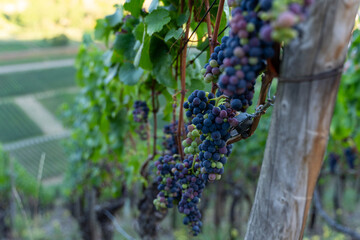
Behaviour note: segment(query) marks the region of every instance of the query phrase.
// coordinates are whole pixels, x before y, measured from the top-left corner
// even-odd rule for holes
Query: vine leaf
[[[168,48],[164,41],[159,39],[155,37],[152,37],[150,43],[150,48],[149,50],[150,56],[153,66],[152,74],[160,84],[164,85],[167,87],[174,88],[176,87],[176,83],[173,77],[172,78],[171,66],[170,68],[171,62],[171,57],[168,53]]]
[[[138,82],[141,77],[143,73],[143,69],[139,68],[135,68],[135,67],[132,63],[126,62],[120,68],[119,75],[120,81],[128,85],[134,85]]]
[[[113,50],[109,50],[105,52],[102,57],[104,65],[104,66],[109,67],[111,66],[112,62]]]
[[[109,69],[108,74],[104,81],[106,85],[107,84],[116,76],[116,75],[118,71],[119,64],[116,64],[116,65],[110,68]]]
[[[140,66],[142,68],[150,71],[152,68],[152,64],[149,56],[150,38],[146,33],[144,23],[139,23],[133,31],[133,33],[135,36],[137,40],[141,42],[141,44],[138,50],[137,51],[134,61],[134,65],[135,67],[139,67]]]
[[[183,30],[184,29],[180,28],[176,30],[174,29],[169,30],[169,31],[166,35],[164,39],[165,41],[166,42],[172,38],[179,39],[183,34]]]
[[[161,31],[164,25],[170,22],[171,18],[169,17],[169,13],[167,10],[163,9],[158,9],[153,11],[149,14],[149,15],[145,17],[145,22],[147,25],[147,33],[151,36],[153,33]]]
[[[123,33],[117,35],[114,44],[114,49],[121,54],[123,54],[127,59],[131,59],[133,58],[135,54],[133,50],[135,43],[135,38],[133,34],[131,33],[123,34]]]
[[[138,18],[139,17],[142,10],[142,5],[143,7],[144,0],[127,0],[124,5],[124,9],[128,11],[136,18]]]
[[[100,40],[104,39],[105,41],[106,47],[108,44],[109,35],[111,32],[111,28],[108,27],[108,23],[103,19],[100,19],[96,21],[95,32],[94,31],[95,38],[96,40]]]
[[[190,14],[188,10],[185,12],[185,13],[180,15],[177,20],[177,25],[180,27],[187,22],[188,19]]]
[[[152,0],[151,4],[150,5],[148,10],[150,14],[153,10],[157,9],[159,1],[160,0]]]
[[[107,15],[105,18],[108,23],[110,27],[114,27],[120,23],[122,22],[123,15],[123,11],[121,6],[119,6],[116,10],[114,14],[110,15]]]

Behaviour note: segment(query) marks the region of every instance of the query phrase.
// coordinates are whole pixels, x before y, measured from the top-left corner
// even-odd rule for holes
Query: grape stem
[[[219,102],[223,99],[228,99],[228,97],[224,95],[222,95],[216,98],[210,99],[208,100],[211,101],[215,100],[216,101],[215,105],[217,108],[220,104],[224,103],[222,101],[219,105]]]
[[[256,129],[257,125],[258,126],[258,122],[255,122],[256,119],[260,120],[260,117],[264,114],[265,114],[267,109],[272,106],[275,100],[275,96],[272,97],[267,99],[267,102],[263,105],[259,105],[256,109],[256,110],[253,114],[249,114],[249,116],[241,122],[240,121],[239,126],[241,126],[241,124],[246,123],[248,119],[253,119],[250,129],[245,133],[239,134],[229,139],[226,143],[228,145],[241,140],[244,139],[248,138],[256,131],[254,129],[252,133],[251,130],[252,128]],[[255,123],[256,125],[254,128]]]
[[[212,42],[212,36],[211,23],[211,19],[210,14],[208,14],[206,15],[206,19],[208,34],[209,41],[210,43]],[[210,8],[209,5],[209,0],[205,0],[206,11],[207,10]],[[210,45],[210,54],[213,53],[214,49],[213,45],[211,44]]]
[[[226,144],[228,145],[239,141],[248,138],[253,135],[258,126],[261,117],[265,112],[267,108],[271,106],[275,99],[269,98],[266,104],[265,103],[273,78],[278,77],[279,73],[280,65],[280,52],[281,44],[275,44],[274,47],[275,52],[275,56],[271,59],[267,59],[267,67],[264,75],[262,79],[262,83],[260,93],[258,100],[257,108],[255,109],[259,110],[259,107],[262,106],[260,109],[262,113],[258,112],[254,117],[253,122],[250,128],[249,132],[246,137],[242,136],[240,134],[236,136],[229,139]],[[271,105],[265,105],[269,103]]]
[[[225,0],[220,0],[218,7],[213,34],[211,34],[211,21],[210,14],[207,15],[206,20],[208,31],[209,38],[210,54],[211,54],[214,52],[214,48],[218,45],[218,41],[217,41],[220,24]],[[217,84],[213,82],[211,91],[214,95],[218,87]],[[209,1],[207,0],[205,0],[205,4],[207,9],[209,9]]]
[[[181,137],[184,124],[183,110],[183,106],[185,97],[186,89],[186,63],[187,47],[187,43],[186,39],[188,39],[189,31],[190,30],[191,14],[190,14],[187,22],[186,27],[185,35],[182,41],[184,45],[182,48],[182,50],[180,58],[180,64],[181,84],[181,96],[180,109],[178,125],[177,133],[178,147],[179,153],[181,157],[181,159],[184,159],[184,153],[181,144]],[[189,11],[192,12],[193,3],[192,0],[189,0]]]
[[[152,82],[151,90],[152,100],[153,123],[153,151],[152,155],[148,157],[148,158],[144,163],[141,168],[140,174],[147,180],[148,176],[147,171],[147,167],[150,161],[152,161],[155,157],[157,153],[156,149],[157,135],[157,114],[159,109],[158,94],[155,90],[156,88],[156,84],[157,84],[155,79],[153,79]]]

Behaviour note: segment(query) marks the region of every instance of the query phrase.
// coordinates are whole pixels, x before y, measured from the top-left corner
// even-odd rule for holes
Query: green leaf
[[[141,41],[141,44],[136,54],[134,61],[134,66],[137,67],[141,66],[140,67],[147,70],[151,70],[152,68],[152,64],[149,55],[150,38],[146,33],[145,28],[145,24],[143,23],[139,23],[133,32],[136,38],[136,39]]]
[[[161,31],[164,25],[170,22],[171,18],[169,17],[169,13],[167,10],[163,9],[157,9],[152,12],[147,16],[145,18],[145,22],[147,25],[147,33],[151,36],[153,33]]]
[[[158,7],[159,1],[160,0],[152,0],[151,4],[150,5],[148,10],[149,12],[150,13]]]
[[[122,22],[123,14],[122,6],[118,6],[120,7],[116,9],[115,13],[111,15],[107,15],[105,18],[110,27],[114,27],[120,23]]]
[[[153,69],[152,74],[160,84],[162,84],[167,87],[174,88],[175,88],[176,84],[176,83],[172,76],[171,68],[171,64],[172,60],[171,56],[168,52],[168,48],[164,41],[154,37],[151,38],[149,53],[150,53],[150,58],[152,62],[153,66]]]
[[[105,43],[107,46],[109,35],[111,32],[111,28],[109,27],[107,22],[103,19],[99,19],[96,21],[95,32],[95,39],[97,40],[101,40],[105,39]]]
[[[128,85],[135,85],[139,80],[143,73],[143,69],[139,68],[135,68],[134,65],[128,62],[125,62],[120,68],[119,75],[120,81]]]
[[[136,18],[138,18],[139,17],[142,10],[142,5],[143,7],[144,0],[127,0],[124,5],[124,9],[128,11]]]
[[[122,33],[117,35],[114,44],[114,48],[118,53],[122,54],[129,60],[133,58],[135,54],[133,50],[135,43],[135,38],[133,34],[131,33],[125,33],[127,34]]]
[[[166,42],[172,38],[179,39],[183,34],[183,30],[184,29],[180,28],[176,30],[174,29],[169,30],[169,31],[166,35],[164,39],[165,41]]]
[[[110,68],[108,72],[108,74],[104,81],[106,85],[107,84],[116,76],[116,75],[118,71],[119,64],[116,64],[116,65]]]
[[[189,15],[189,11],[187,9],[186,13],[179,15],[178,19],[177,20],[177,25],[180,27],[187,22],[188,19],[190,14]]]
[[[111,66],[112,62],[111,60],[113,55],[113,50],[109,50],[104,53],[102,59],[103,57],[103,60],[104,66],[109,67]]]
[[[142,22],[140,22],[133,30],[133,35],[135,36],[136,40],[142,41],[145,30],[145,24]]]

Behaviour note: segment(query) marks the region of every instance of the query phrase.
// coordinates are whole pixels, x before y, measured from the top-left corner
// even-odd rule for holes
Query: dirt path
[[[54,135],[64,133],[66,130],[58,120],[39,102],[38,102],[34,96],[24,96],[20,97],[16,97],[14,101],[42,130],[45,135]]]
[[[30,71],[47,69],[54,68],[69,67],[74,65],[75,61],[72,57],[71,59],[56,60],[41,62],[37,62],[21,64],[16,64],[10,65],[0,66],[0,75],[5,74],[13,73]]]
[[[7,52],[1,53],[0,57],[0,61],[9,61],[19,59],[23,59],[35,57],[40,57],[44,56],[49,57],[47,56],[68,55],[72,55],[76,54],[78,50],[78,46],[72,46],[70,47],[55,47],[43,49],[37,49],[21,51],[17,51]]]

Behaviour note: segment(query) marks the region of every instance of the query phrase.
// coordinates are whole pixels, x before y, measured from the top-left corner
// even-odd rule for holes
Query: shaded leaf
[[[135,54],[133,50],[135,43],[135,38],[133,34],[131,33],[125,33],[127,34],[122,33],[121,34],[117,34],[114,44],[114,49],[118,52],[123,55],[128,59],[132,59],[133,58]]]
[[[122,22],[123,14],[122,8],[120,5],[119,8],[116,9],[115,13],[111,15],[107,15],[105,18],[110,27],[114,27],[120,23]]]
[[[120,67],[119,74],[120,81],[128,85],[135,85],[139,80],[143,73],[143,69],[139,68],[135,68],[134,65],[128,62],[126,62]]]
[[[153,65],[153,69],[152,74],[160,84],[162,84],[168,87],[174,88],[176,85],[176,83],[172,76],[171,67],[171,61],[172,61],[171,57],[168,53],[168,48],[164,41],[154,37],[151,38],[149,53],[150,53],[150,58]]]
[[[118,71],[119,64],[116,64],[116,65],[110,68],[108,72],[108,74],[104,81],[106,85],[107,84],[116,76],[116,75]]]
[[[169,31],[166,35],[164,39],[165,41],[166,42],[172,38],[179,39],[183,34],[183,30],[184,29],[180,28],[176,30],[174,29],[169,30]]]

